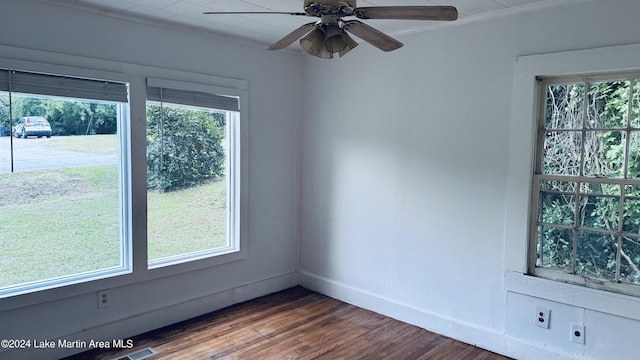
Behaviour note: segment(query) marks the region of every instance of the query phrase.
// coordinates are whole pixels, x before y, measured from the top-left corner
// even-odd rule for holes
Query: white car
[[[36,136],[40,139],[43,135],[50,139],[52,132],[50,124],[46,118],[38,116],[34,116],[30,117],[23,117],[19,119],[19,120],[13,128],[13,133],[16,138],[22,137],[26,139],[29,136]]]

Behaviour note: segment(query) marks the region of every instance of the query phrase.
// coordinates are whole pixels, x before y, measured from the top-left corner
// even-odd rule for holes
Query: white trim
[[[15,59],[4,57],[0,57],[0,68],[20,71],[35,72],[50,74],[71,76],[81,78],[100,80],[105,80],[130,83],[131,76],[117,71],[101,70],[96,70],[83,67],[45,63],[25,60]],[[0,46],[0,51],[4,52],[6,46]]]
[[[636,320],[640,320],[640,298],[587,287],[569,284],[558,281],[507,271],[505,274],[505,289],[510,292],[541,298],[557,302]]]
[[[68,334],[52,339],[47,339],[56,343],[60,340],[79,340],[89,342],[90,340],[110,342],[115,339],[125,339],[188,319],[213,312],[229,306],[293,287],[297,285],[297,274],[293,272],[231,288],[167,307],[151,310],[145,313],[126,318],[113,321],[95,328],[82,329],[75,333]],[[91,349],[57,349],[19,349],[14,352],[6,351],[0,351],[0,357],[18,360],[49,358],[61,358],[82,352]],[[46,351],[45,357],[41,351]]]
[[[557,349],[540,346],[492,329],[469,323],[462,320],[444,316],[373,293],[331,280],[305,271],[299,271],[298,280],[300,285],[309,289],[357,306],[422,328],[511,358],[523,359],[567,360],[572,359],[589,360],[589,358],[563,352]]]

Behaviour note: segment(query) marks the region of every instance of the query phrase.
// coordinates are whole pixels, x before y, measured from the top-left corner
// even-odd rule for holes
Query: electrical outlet
[[[579,324],[571,323],[570,330],[570,340],[575,343],[581,344],[585,344],[585,326],[581,324]]]
[[[536,309],[534,319],[535,324],[539,327],[547,329],[549,328],[550,316],[550,309],[546,308],[542,306],[537,306]]]
[[[110,304],[110,291],[108,290],[102,290],[97,292],[97,304],[98,308],[104,308],[109,306]]]

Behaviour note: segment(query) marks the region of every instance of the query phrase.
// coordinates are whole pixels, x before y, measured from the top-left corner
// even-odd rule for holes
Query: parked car
[[[20,118],[13,128],[13,133],[16,138],[22,137],[26,139],[29,136],[36,136],[40,139],[43,135],[50,139],[52,132],[50,124],[46,118],[38,116],[33,116],[31,117],[24,117]]]

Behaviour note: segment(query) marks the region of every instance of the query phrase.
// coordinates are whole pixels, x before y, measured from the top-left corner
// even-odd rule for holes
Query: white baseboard
[[[299,285],[317,292],[357,306],[425,329],[502,355],[517,359],[566,360],[588,360],[583,357],[578,358],[574,355],[542,347],[491,329],[437,314],[356,288],[304,271],[299,271],[298,276]]]
[[[292,287],[298,284],[297,273],[293,272],[229,289],[168,307],[152,311],[89,329],[84,329],[75,333],[68,334],[52,340],[58,345],[58,339],[87,341],[94,340],[112,341],[121,339],[126,340],[136,335],[140,334],[205,314],[242,302]],[[56,349],[32,349],[15,352],[3,352],[1,358],[5,357],[17,360],[44,359],[56,359],[76,354],[91,349]]]
[[[107,324],[94,328],[86,329],[51,340],[57,343],[59,339],[69,339],[82,341],[127,339],[139,334],[156,329],[227,307],[231,305],[299,285],[320,293],[340,300],[466,343],[474,345],[514,359],[540,360],[590,360],[585,358],[542,347],[491,329],[468,323],[461,320],[447,317],[341,283],[304,271],[290,273],[221,291],[210,295]],[[3,352],[2,357],[6,355],[15,360],[24,360],[48,358],[60,358],[87,350],[51,349],[31,349],[27,351],[13,352]]]

